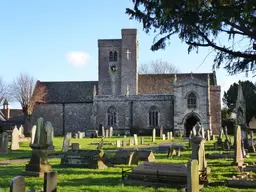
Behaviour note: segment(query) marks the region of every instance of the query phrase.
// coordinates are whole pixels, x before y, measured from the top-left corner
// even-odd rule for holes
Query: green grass
[[[125,192],[143,192],[147,191],[152,192],[176,192],[183,190],[180,188],[171,188],[173,189],[161,188],[157,189],[140,187],[123,186],[121,182],[121,166],[115,168],[111,167],[105,170],[86,169],[78,168],[64,168],[60,166],[60,159],[54,158],[55,159],[48,159],[54,170],[58,172],[58,191],[68,192],[77,191],[99,192],[101,191],[112,192],[116,191]],[[203,188],[203,192],[252,192],[256,189],[238,189],[226,187],[223,182],[237,174],[236,168],[230,165],[233,159],[207,159],[208,165],[211,169],[211,172],[209,176],[211,183],[208,187]],[[21,174],[25,169],[25,164],[13,164],[11,165],[0,165],[0,190],[9,191],[9,182],[14,177]],[[182,163],[187,163],[191,156],[191,149],[187,148],[184,152],[181,152],[181,156],[168,159],[166,158],[166,154],[155,154],[157,162]],[[10,151],[8,155],[1,155],[0,160],[23,158],[30,157],[31,150],[29,147],[27,141],[20,144],[21,147],[19,151]],[[39,189],[43,187],[43,178],[26,177],[25,179],[27,190],[32,188]],[[84,139],[72,139],[71,142],[79,142],[82,149],[96,149],[97,145],[92,145],[89,143],[93,142],[100,141],[100,138],[94,139],[86,138]],[[62,145],[63,138],[54,138],[53,142],[57,153],[60,153]],[[209,148],[213,148],[213,141],[206,143],[205,147],[206,149],[206,153],[219,153]],[[246,159],[246,162],[256,162],[256,155],[250,153],[250,158]],[[116,139],[124,139],[115,137],[113,138],[107,138],[106,141],[115,143]],[[179,138],[175,138],[176,142],[183,143],[188,147],[188,143]],[[115,145],[104,145],[104,149],[115,149]],[[150,137],[145,137],[145,146],[151,143]],[[159,139],[155,143],[164,142]],[[129,138],[126,138],[128,144]]]

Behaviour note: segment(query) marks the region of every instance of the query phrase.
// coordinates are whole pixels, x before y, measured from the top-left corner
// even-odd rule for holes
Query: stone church
[[[114,133],[118,134],[131,133],[137,133],[141,135],[148,135],[152,133],[152,129],[163,127],[165,131],[182,131],[186,137],[194,125],[199,121],[205,130],[211,128],[215,133],[221,125],[221,116],[220,87],[217,83],[215,72],[209,73],[188,73],[166,74],[138,74],[138,65],[139,47],[137,33],[137,29],[121,29],[121,39],[106,39],[98,40],[98,81],[39,82],[47,87],[48,93],[47,99],[45,104],[37,105],[32,116],[33,122],[41,116],[46,120],[51,121],[54,127],[54,131],[55,135],[62,135],[68,132],[73,132],[99,129],[100,125],[106,128],[113,127]]]

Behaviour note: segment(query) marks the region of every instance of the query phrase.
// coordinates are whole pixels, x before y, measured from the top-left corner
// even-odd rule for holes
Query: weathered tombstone
[[[62,151],[63,152],[67,152],[69,149],[69,147],[71,139],[72,133],[71,132],[67,132],[63,140]]]
[[[104,142],[104,138],[103,136],[97,147],[97,150],[102,150]]]
[[[45,129],[47,134],[48,148],[47,147],[48,152],[54,152],[54,148],[52,138],[53,140],[53,127],[50,121],[47,121],[45,124]]]
[[[129,146],[134,146],[134,140],[135,139],[131,138],[129,140]]]
[[[105,137],[108,138],[109,136],[109,129],[106,129],[105,132]]]
[[[209,141],[210,141],[211,137],[210,139],[210,132],[209,128],[206,132],[206,140]]]
[[[110,139],[113,135],[113,127],[110,127],[109,135]]]
[[[121,150],[118,150],[114,156],[111,161],[114,164],[121,164],[130,165],[132,164],[132,160],[134,153],[134,151],[129,150],[125,150],[119,149]]]
[[[154,127],[152,134],[152,142],[155,142],[156,134],[156,129]]]
[[[144,145],[144,137],[141,137],[141,145]]]
[[[170,140],[174,139],[173,138],[173,132],[171,130],[170,135]]]
[[[12,132],[11,148],[11,150],[18,150],[19,148],[19,140],[20,132],[16,126],[15,127]]]
[[[199,184],[199,172],[198,161],[194,159],[188,162],[187,169],[187,192],[199,192],[200,189]]]
[[[105,130],[104,126],[101,126],[102,136],[102,137],[106,137],[105,134]]]
[[[88,168],[97,169],[103,169],[107,168],[107,167],[103,161],[104,153],[102,150],[69,150],[69,151],[65,153],[63,158],[61,160],[61,165],[67,167]]]
[[[8,154],[8,133],[6,132],[4,132],[0,134],[0,154]]]
[[[141,150],[137,150],[139,151],[134,151],[134,153],[132,159],[131,164],[138,164],[139,162],[140,161],[153,162],[155,161],[155,157],[153,153],[151,152],[153,151]]]
[[[135,146],[138,145],[138,139],[137,134],[135,134],[133,135],[134,139],[134,144]]]
[[[205,138],[205,131],[203,127],[201,129],[201,135],[203,138],[204,140]]]
[[[25,184],[24,177],[22,176],[17,176],[13,178],[10,183],[10,192],[26,192],[25,188]]]
[[[161,126],[160,129],[160,136],[159,134],[160,138],[162,138],[163,132],[163,126]]]
[[[170,140],[170,132],[167,132],[167,140]]]
[[[126,140],[122,140],[122,147],[126,147]]]
[[[50,143],[51,142],[47,136],[46,126],[45,126],[43,122],[43,118],[39,118],[37,121],[37,126],[35,138],[34,143],[29,146],[32,148],[32,153],[31,158],[28,164],[26,165],[25,170],[26,171],[25,173],[26,175],[43,177],[45,172],[48,172],[52,170],[51,166],[48,162],[47,157],[47,149]]]
[[[19,130],[20,136],[24,136],[24,127],[21,125],[18,130]]]
[[[45,173],[44,174],[44,192],[57,192],[57,172],[47,172]]]
[[[121,146],[120,140],[116,140],[116,147],[118,148],[122,147]]]
[[[254,140],[254,132],[252,131],[250,131],[250,143],[249,152],[253,152],[253,154],[256,150],[255,151]]]
[[[235,153],[234,162],[231,164],[236,165],[238,165],[236,166],[242,167],[242,166],[244,163],[244,157],[242,151],[242,141],[241,132],[241,128],[238,124],[236,131],[236,135],[235,140],[236,138],[235,145]]]
[[[165,134],[162,134],[162,140],[166,140],[166,138]]]
[[[72,143],[71,145],[71,149],[74,150],[79,150],[80,148],[80,144],[78,143]]]
[[[78,133],[75,133],[74,136],[75,140],[76,139],[80,138],[78,137]]]
[[[32,128],[31,133],[31,144],[35,143],[34,142],[36,130],[36,126],[35,124]]]

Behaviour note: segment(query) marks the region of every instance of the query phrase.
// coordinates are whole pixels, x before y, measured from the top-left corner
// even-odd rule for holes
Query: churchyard
[[[193,187],[195,182],[207,181],[205,186],[200,190],[205,192],[210,191],[234,191],[249,192],[255,191],[255,185],[256,181],[255,176],[250,180],[235,180],[234,176],[240,175],[239,170],[244,163],[251,163],[256,162],[256,153],[252,152],[246,154],[246,158],[242,155],[243,151],[241,145],[237,145],[233,148],[227,145],[227,140],[231,143],[236,139],[241,140],[241,135],[238,130],[236,137],[226,135],[226,131],[220,130],[219,135],[209,137],[209,132],[204,133],[201,129],[201,134],[206,135],[204,140],[198,133],[199,128],[195,129],[197,133],[191,134],[191,138],[173,137],[168,133],[160,137],[159,133],[154,136],[154,130],[152,136],[119,136],[115,135],[102,139],[100,136],[96,138],[85,137],[83,133],[66,135],[67,142],[63,142],[64,138],[51,136],[51,142],[47,141],[48,145],[48,162],[40,154],[40,157],[46,162],[42,163],[51,171],[57,172],[57,177],[51,185],[56,185],[58,191],[124,191],[157,191],[162,192],[173,191],[183,191],[188,184],[186,179],[190,176],[189,180]],[[29,173],[35,169],[34,165],[36,161],[34,155],[44,153],[45,148],[35,135],[34,144],[30,146],[31,141],[24,139],[15,144],[14,141],[7,143],[10,148],[6,154],[1,145],[0,166],[0,190],[5,191],[10,191],[10,181],[17,176],[24,176],[25,182],[26,190],[35,189],[38,191],[44,187],[44,178],[36,176],[27,176],[26,172]],[[191,170],[192,174],[190,175],[187,163],[192,159],[198,159],[190,164],[197,163]],[[205,170],[204,175],[198,177],[198,169]],[[230,180],[235,182],[232,188],[228,185]],[[22,192],[20,185],[16,183],[19,189],[17,191]],[[255,173],[255,166],[251,164],[252,169]],[[96,162],[90,155],[96,156]],[[196,187],[199,191],[199,185],[195,184]],[[237,163],[242,165],[238,168]],[[147,177],[147,181],[145,184],[145,177]],[[30,158],[35,160],[30,162]],[[255,174],[251,172],[251,177]],[[15,138],[14,133],[11,137]],[[244,186],[247,181],[248,185]],[[138,173],[142,170],[142,174]],[[148,188],[148,183],[151,183]]]

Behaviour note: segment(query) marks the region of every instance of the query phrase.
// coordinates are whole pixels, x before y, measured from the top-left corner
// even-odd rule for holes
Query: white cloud
[[[87,65],[87,64],[91,58],[91,57],[88,53],[81,51],[74,51],[67,53],[67,58],[68,62],[74,66],[78,67]]]

